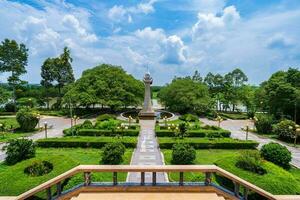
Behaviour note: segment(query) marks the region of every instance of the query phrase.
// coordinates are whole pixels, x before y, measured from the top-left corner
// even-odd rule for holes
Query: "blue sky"
[[[209,71],[224,74],[238,67],[245,71],[249,78],[249,83],[258,84],[267,79],[274,71],[300,66],[300,0],[154,0],[133,0],[129,1],[105,0],[51,0],[21,0],[10,1],[0,0],[0,40],[7,38],[14,39],[27,45],[29,49],[29,62],[27,67],[28,73],[22,78],[33,83],[40,83],[40,67],[46,58],[56,56],[61,53],[64,46],[69,46],[73,57],[73,67],[76,78],[80,77],[83,70],[102,63],[121,65],[124,69],[138,78],[142,77],[148,66],[153,77],[155,86],[167,83],[175,76],[191,75],[197,69],[204,77]],[[0,74],[0,81],[5,81],[8,74]]]

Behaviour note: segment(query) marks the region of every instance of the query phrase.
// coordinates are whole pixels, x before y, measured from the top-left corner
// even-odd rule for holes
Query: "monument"
[[[152,77],[151,77],[149,72],[147,72],[144,77],[143,81],[145,86],[145,91],[144,102],[142,110],[139,113],[139,117],[140,119],[151,120],[155,119],[156,116],[154,111],[152,107],[151,96],[151,90],[150,85],[151,85],[153,81]]]

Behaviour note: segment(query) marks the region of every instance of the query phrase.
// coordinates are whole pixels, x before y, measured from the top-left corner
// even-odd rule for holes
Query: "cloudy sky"
[[[161,85],[167,83],[175,76],[191,75],[197,69],[202,75],[206,75],[209,71],[223,74],[237,67],[245,71],[249,78],[250,83],[257,84],[266,79],[275,71],[300,66],[300,0],[152,0],[133,0],[129,1],[105,0],[26,0],[12,1],[0,0],[0,40],[7,38],[14,39],[25,44],[29,49],[29,62],[27,68],[28,73],[23,78],[32,83],[40,83],[40,66],[47,57],[53,57],[60,54],[64,46],[68,46],[71,50],[73,61],[73,66],[76,78],[80,77],[82,71],[98,64],[105,63],[120,65],[127,71],[140,79],[148,67],[154,78],[154,85]],[[0,74],[0,81],[5,81],[7,74]]]

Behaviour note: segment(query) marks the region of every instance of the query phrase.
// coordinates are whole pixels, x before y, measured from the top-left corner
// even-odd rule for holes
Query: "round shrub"
[[[24,139],[16,139],[8,142],[8,145],[4,147],[4,150],[6,150],[6,154],[7,156],[5,160],[8,165],[13,165],[23,160],[31,158],[35,156],[35,146],[32,140]]]
[[[112,119],[116,119],[116,116],[109,114],[101,114],[103,115],[99,115],[96,119],[97,123],[99,120],[99,122],[106,121]]]
[[[261,175],[265,174],[267,171],[262,167],[262,163],[263,161],[259,152],[257,151],[243,151],[239,157],[237,158],[236,167]]]
[[[108,143],[104,146],[102,150],[102,158],[101,163],[104,164],[117,165],[123,162],[123,156],[125,152],[126,149],[124,145],[120,142],[115,142],[111,143]]]
[[[263,145],[260,151],[263,158],[275,164],[287,169],[290,167],[289,162],[292,160],[291,153],[285,146],[279,145],[281,144],[271,142],[271,143]]]
[[[272,116],[268,115],[259,115],[258,117],[257,115],[257,120],[255,120],[255,126],[257,130],[258,133],[263,134],[271,134],[272,130],[273,119]]]
[[[85,120],[81,126],[79,127],[82,129],[93,129],[94,128],[92,122],[89,120]]]
[[[39,119],[38,118],[36,113],[32,110],[29,108],[23,108],[18,111],[16,115],[16,119],[20,126],[20,129],[23,131],[30,131],[34,130],[37,124]]]
[[[275,125],[274,124],[273,131],[274,133],[280,137],[278,138],[280,138],[284,140],[292,140],[295,136],[295,132],[296,126],[295,122],[294,122],[290,120],[282,120],[282,121]]]
[[[195,149],[188,144],[182,143],[176,143],[178,144],[174,144],[172,150],[172,164],[180,164],[184,165],[188,164],[192,164],[196,157],[196,153]]]
[[[36,161],[31,165],[27,167],[24,169],[24,173],[30,176],[36,177],[37,176],[42,176],[49,173],[53,170],[53,164],[47,161]]]

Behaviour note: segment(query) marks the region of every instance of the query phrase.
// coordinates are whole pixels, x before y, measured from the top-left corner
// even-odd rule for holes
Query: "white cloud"
[[[127,20],[128,23],[132,23],[133,20],[132,17],[133,14],[148,14],[154,12],[155,10],[153,6],[154,4],[157,0],[149,0],[149,1],[142,3],[140,3],[135,6],[127,7],[122,6],[124,5],[115,5],[111,8],[109,9],[108,14],[108,18],[113,21],[118,23],[123,22]]]
[[[176,35],[171,35],[173,36],[169,36],[164,42],[165,44],[164,48],[165,46],[164,53],[165,52],[162,57],[162,61],[163,63],[172,64],[181,64],[185,62],[186,60],[186,47],[181,39],[181,38]]]
[[[271,49],[279,49],[291,47],[293,46],[293,42],[292,39],[291,39],[287,37],[282,34],[278,33],[279,34],[276,34],[267,40],[267,47]]]
[[[140,38],[150,40],[157,40],[161,41],[165,39],[166,38],[165,33],[163,29],[152,29],[151,27],[147,27],[143,29],[137,29],[139,30],[135,31],[135,35]]]

